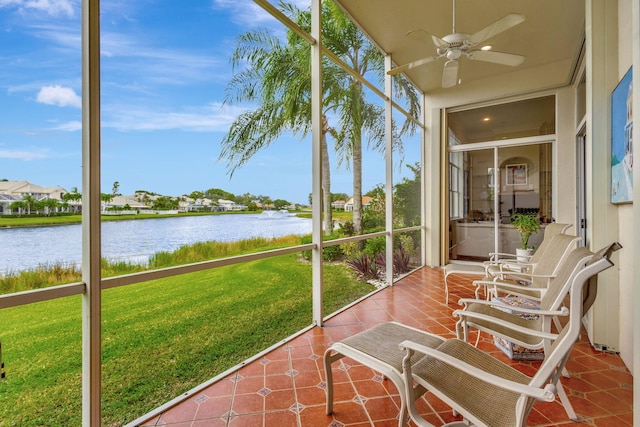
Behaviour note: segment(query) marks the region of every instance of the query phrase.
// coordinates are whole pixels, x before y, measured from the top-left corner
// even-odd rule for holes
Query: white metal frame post
[[[633,92],[632,106],[633,114],[633,121],[637,129],[640,118],[640,76],[640,0],[634,0],[632,6],[632,42],[633,72],[632,81],[636,82]],[[633,425],[640,425],[640,383],[640,310],[633,310],[634,314],[632,335],[634,339],[632,350],[633,358],[633,387],[635,391],[633,399]],[[633,277],[634,301],[639,301],[640,295],[640,248],[634,247],[633,263],[634,267]],[[640,212],[640,173],[635,172],[633,178],[633,218],[639,218]],[[640,152],[640,139],[636,130],[633,140],[633,150],[636,154]],[[640,227],[635,223],[633,229],[634,236],[633,243],[640,242]]]
[[[312,283],[313,317],[314,323],[321,327],[323,323],[323,273],[322,242],[323,238],[322,219],[322,158],[321,149],[322,127],[322,64],[321,19],[321,0],[312,0],[311,11],[311,34],[315,41],[311,46],[311,87],[312,123],[312,241],[315,246],[312,252]]]
[[[82,206],[82,277],[86,287],[82,302],[82,426],[101,426],[101,278],[100,179],[100,0],[82,0]]]
[[[392,121],[393,105],[392,107],[393,93],[392,76],[388,74],[392,66],[391,55],[385,55],[385,120],[385,179],[385,192],[386,196],[385,201],[385,225],[387,233],[386,240],[386,281],[388,285],[393,285],[393,280],[394,269],[393,260],[393,161],[393,129]]]
[[[427,161],[426,151],[427,131],[426,96],[421,92],[420,100],[421,104],[420,109],[422,125],[420,139],[420,192],[421,190],[420,199],[420,224],[421,228],[420,232],[421,250],[421,264],[422,266],[426,265],[427,259],[427,231],[426,233],[427,219],[426,214],[427,210],[426,201],[427,188],[426,159]]]

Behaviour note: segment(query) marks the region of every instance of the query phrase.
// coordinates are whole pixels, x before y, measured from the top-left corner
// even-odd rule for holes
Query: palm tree
[[[18,211],[18,216],[21,216],[23,210],[26,210],[26,205],[24,201],[21,200],[12,202],[9,206],[9,210],[10,208],[12,212],[16,210]]]
[[[259,150],[266,147],[288,130],[303,139],[311,129],[311,115],[310,92],[311,86],[310,63],[310,47],[296,35],[288,31],[286,44],[266,30],[254,30],[239,36],[232,60],[233,69],[247,62],[247,67],[234,75],[227,87],[226,103],[243,102],[258,102],[258,108],[242,113],[230,126],[229,132],[222,141],[221,159],[226,158],[229,162],[229,173],[232,177],[235,170],[243,165]],[[328,121],[324,115],[321,135],[323,205],[324,231],[329,235],[332,231],[333,225],[330,201],[330,167],[326,136],[331,130],[328,125]],[[288,6],[288,10],[295,14],[301,13],[292,6]]]
[[[227,88],[226,102],[255,102],[259,107],[241,114],[234,122],[222,142],[220,158],[229,160],[230,174],[245,163],[259,150],[266,147],[286,131],[303,137],[311,130],[311,87],[310,48],[307,43],[291,31],[287,32],[286,40],[282,41],[265,30],[255,30],[239,36],[232,60],[233,67],[246,64],[246,68],[234,75]],[[334,137],[340,163],[353,164],[354,186],[354,224],[358,233],[362,233],[362,134],[368,135],[371,148],[382,148],[384,141],[384,112],[382,108],[367,101],[361,83],[326,57],[323,61],[323,110],[321,140],[323,180],[322,179],[324,229],[327,234],[332,232],[330,173],[327,133]],[[323,45],[363,76],[370,71],[375,72],[380,81],[383,76],[383,56],[332,1],[324,1],[322,5],[323,23]],[[411,114],[417,114],[419,103],[415,91],[401,75],[394,79],[397,92],[408,100]],[[303,29],[310,31],[311,13],[281,2],[285,13]],[[338,115],[338,128],[329,125],[328,116],[332,113]],[[406,122],[403,131],[412,129],[412,122]]]
[[[78,209],[79,202],[82,200],[82,195],[78,192],[78,188],[77,187],[73,187],[71,192],[63,194],[62,199],[64,201],[68,204],[68,202],[73,202],[73,213],[77,213]]]
[[[27,194],[25,195],[24,195],[22,200],[27,211],[27,214],[31,214],[31,211],[36,209],[36,205],[37,199],[35,199],[32,195],[28,194]]]

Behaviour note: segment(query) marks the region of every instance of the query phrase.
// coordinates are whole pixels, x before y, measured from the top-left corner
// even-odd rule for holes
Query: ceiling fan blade
[[[468,40],[471,45],[475,45],[484,41],[496,35],[521,23],[526,19],[522,14],[511,13],[511,14],[506,15],[488,26],[471,35]]]
[[[457,60],[450,60],[445,63],[443,71],[442,82],[442,87],[445,88],[451,87],[456,85],[458,80],[458,74],[459,64]]]
[[[418,29],[410,31],[405,35],[407,36],[424,43],[432,43],[438,48],[443,47],[447,47],[448,43],[442,39],[427,32],[421,29]]]
[[[411,69],[431,62],[438,58],[438,56],[432,56],[430,57],[422,58],[422,59],[394,68],[387,72],[388,75],[394,75]]]
[[[523,63],[525,57],[521,55],[516,54],[504,53],[500,52],[488,51],[477,50],[468,53],[467,56],[469,59],[482,61],[494,63],[511,66],[517,66]]]

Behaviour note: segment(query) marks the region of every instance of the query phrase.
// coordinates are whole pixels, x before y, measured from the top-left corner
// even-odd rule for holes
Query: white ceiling
[[[524,22],[488,40],[494,51],[520,54],[526,56],[524,63],[514,67],[461,58],[459,78],[463,79],[457,90],[475,81],[506,78],[507,74],[521,72],[526,69],[541,70],[554,63],[554,75],[544,81],[544,87],[566,85],[571,81],[584,36],[585,0],[456,0],[456,32],[472,34],[509,13],[519,13],[525,16]],[[335,0],[384,52],[391,54],[394,64],[401,65],[436,54],[435,46],[407,36],[407,32],[420,29],[442,38],[452,32],[452,0]],[[407,71],[406,75],[425,93],[447,91],[441,88],[442,71],[445,60],[441,58],[436,61]]]

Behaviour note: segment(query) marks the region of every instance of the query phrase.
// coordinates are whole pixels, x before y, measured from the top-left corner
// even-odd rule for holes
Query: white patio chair
[[[581,238],[571,235],[560,233],[550,238],[548,247],[535,265],[531,266],[531,271],[518,271],[505,264],[500,264],[493,273],[494,277],[488,277],[473,282],[477,287],[484,286],[486,290],[487,300],[494,296],[499,296],[500,292],[509,289],[507,293],[536,299],[540,298],[547,288],[551,279],[555,277],[562,263]]]
[[[529,257],[508,253],[490,253],[490,259],[484,262],[487,277],[494,277],[495,273],[505,269],[510,269],[518,271],[524,271],[531,270],[539,261],[549,247],[552,237],[558,234],[564,233],[573,225],[558,223],[550,223],[545,226],[543,239],[540,245],[534,253]]]
[[[556,396],[556,385],[561,372],[580,333],[583,301],[582,294],[583,287],[592,276],[613,265],[607,256],[595,255],[589,264],[580,269],[570,279],[569,319],[561,331],[553,336],[535,329],[528,330],[529,335],[541,335],[543,339],[554,338],[541,365],[532,377],[526,375],[460,339],[447,339],[436,347],[419,344],[409,340],[400,344],[407,351],[403,363],[403,371],[408,414],[418,426],[433,427],[420,414],[414,402],[427,390],[452,407],[455,412],[463,416],[464,422],[451,423],[447,425],[469,425],[491,427],[505,427],[524,426],[535,401],[553,401]],[[415,362],[417,355],[423,356]]]
[[[487,301],[475,299],[460,299],[459,304],[464,305],[463,309],[454,311],[453,315],[460,318],[456,325],[456,330],[458,338],[468,341],[470,328],[478,330],[478,339],[480,332],[486,332],[492,335],[529,350],[543,349],[548,352],[551,341],[557,336],[551,332],[551,325],[554,320],[557,328],[562,329],[557,317],[569,315],[567,308],[562,306],[565,297],[569,291],[574,276],[596,257],[602,257],[601,253],[594,254],[584,247],[580,247],[573,250],[566,259],[562,262],[557,275],[549,281],[549,285],[545,293],[541,296],[539,309],[535,309],[504,304],[498,301]],[[578,419],[564,391],[559,384],[558,391],[561,400],[570,419]],[[529,333],[532,328],[541,333],[534,335]],[[608,258],[609,254],[605,252],[604,256]],[[581,307],[581,314],[585,309]]]

